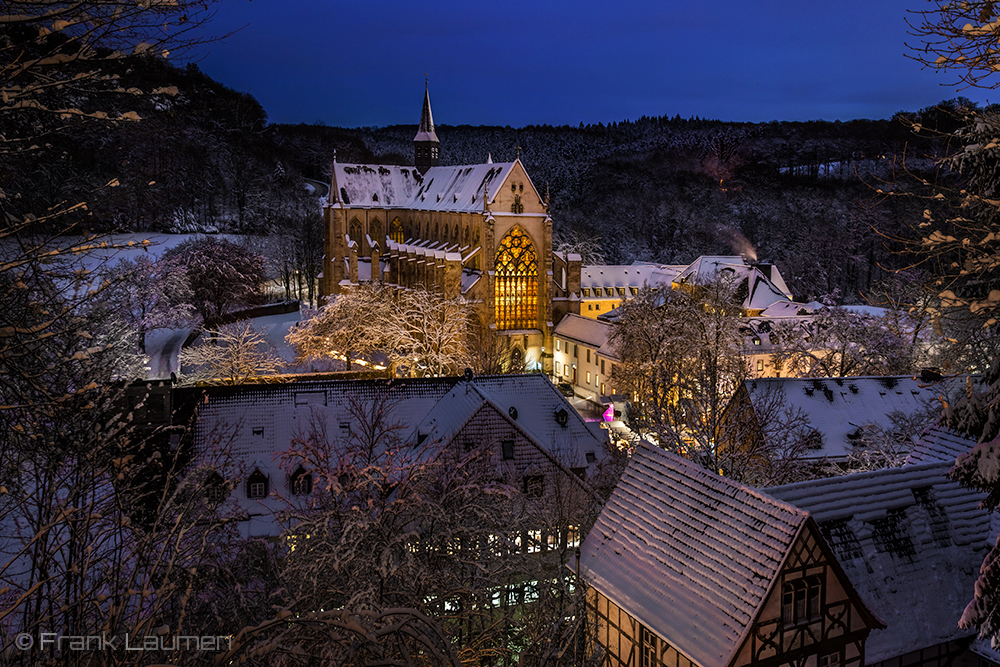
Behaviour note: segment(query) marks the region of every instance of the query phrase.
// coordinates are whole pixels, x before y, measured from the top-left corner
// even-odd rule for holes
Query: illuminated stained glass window
[[[520,228],[515,227],[502,238],[495,260],[495,319],[497,330],[528,329],[536,328],[538,271],[536,252],[530,239]]]
[[[400,219],[397,217],[393,219],[390,225],[389,236],[391,240],[397,243],[402,243],[405,241],[403,227]]]

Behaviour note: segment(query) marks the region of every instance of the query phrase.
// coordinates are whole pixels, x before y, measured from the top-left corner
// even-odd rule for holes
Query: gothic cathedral
[[[334,163],[329,199],[325,207],[325,264],[320,293],[332,296],[364,281],[377,281],[402,289],[419,286],[441,291],[446,297],[464,296],[497,332],[504,335],[514,355],[522,355],[527,366],[551,373],[553,324],[565,313],[578,308],[580,265],[579,256],[558,257],[552,250],[552,221],[548,214],[548,202],[542,198],[518,157],[514,162],[456,166],[439,166],[439,141],[435,132],[426,85],[419,128],[414,140],[415,167]]]

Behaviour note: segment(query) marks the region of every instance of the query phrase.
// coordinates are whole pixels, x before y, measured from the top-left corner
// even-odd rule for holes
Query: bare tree
[[[181,373],[179,379],[184,383],[221,383],[231,385],[242,384],[254,378],[276,374],[283,368],[284,363],[262,330],[255,329],[248,320],[224,326],[218,330],[206,332],[200,344],[182,350],[179,358]]]

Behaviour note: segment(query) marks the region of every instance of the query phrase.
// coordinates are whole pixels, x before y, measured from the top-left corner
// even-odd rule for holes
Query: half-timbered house
[[[648,445],[639,445],[620,482],[581,548],[578,571],[587,588],[587,610],[595,652],[603,652],[606,667],[773,667],[860,667],[866,664],[866,639],[873,629],[885,627],[858,596],[808,512],[763,493],[714,474],[682,458]]]

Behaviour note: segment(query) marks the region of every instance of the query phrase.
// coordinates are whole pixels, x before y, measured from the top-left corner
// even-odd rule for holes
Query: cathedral
[[[414,167],[333,163],[329,200],[324,208],[326,264],[321,281],[321,295],[330,296],[369,280],[404,289],[420,286],[441,291],[447,297],[464,296],[492,328],[505,337],[513,358],[522,359],[529,368],[552,372],[552,328],[565,313],[579,310],[580,256],[570,254],[563,258],[553,253],[552,228],[547,201],[532,182],[518,156],[513,162],[454,166],[439,165],[440,144],[434,126],[427,86],[418,131],[414,139]]]

